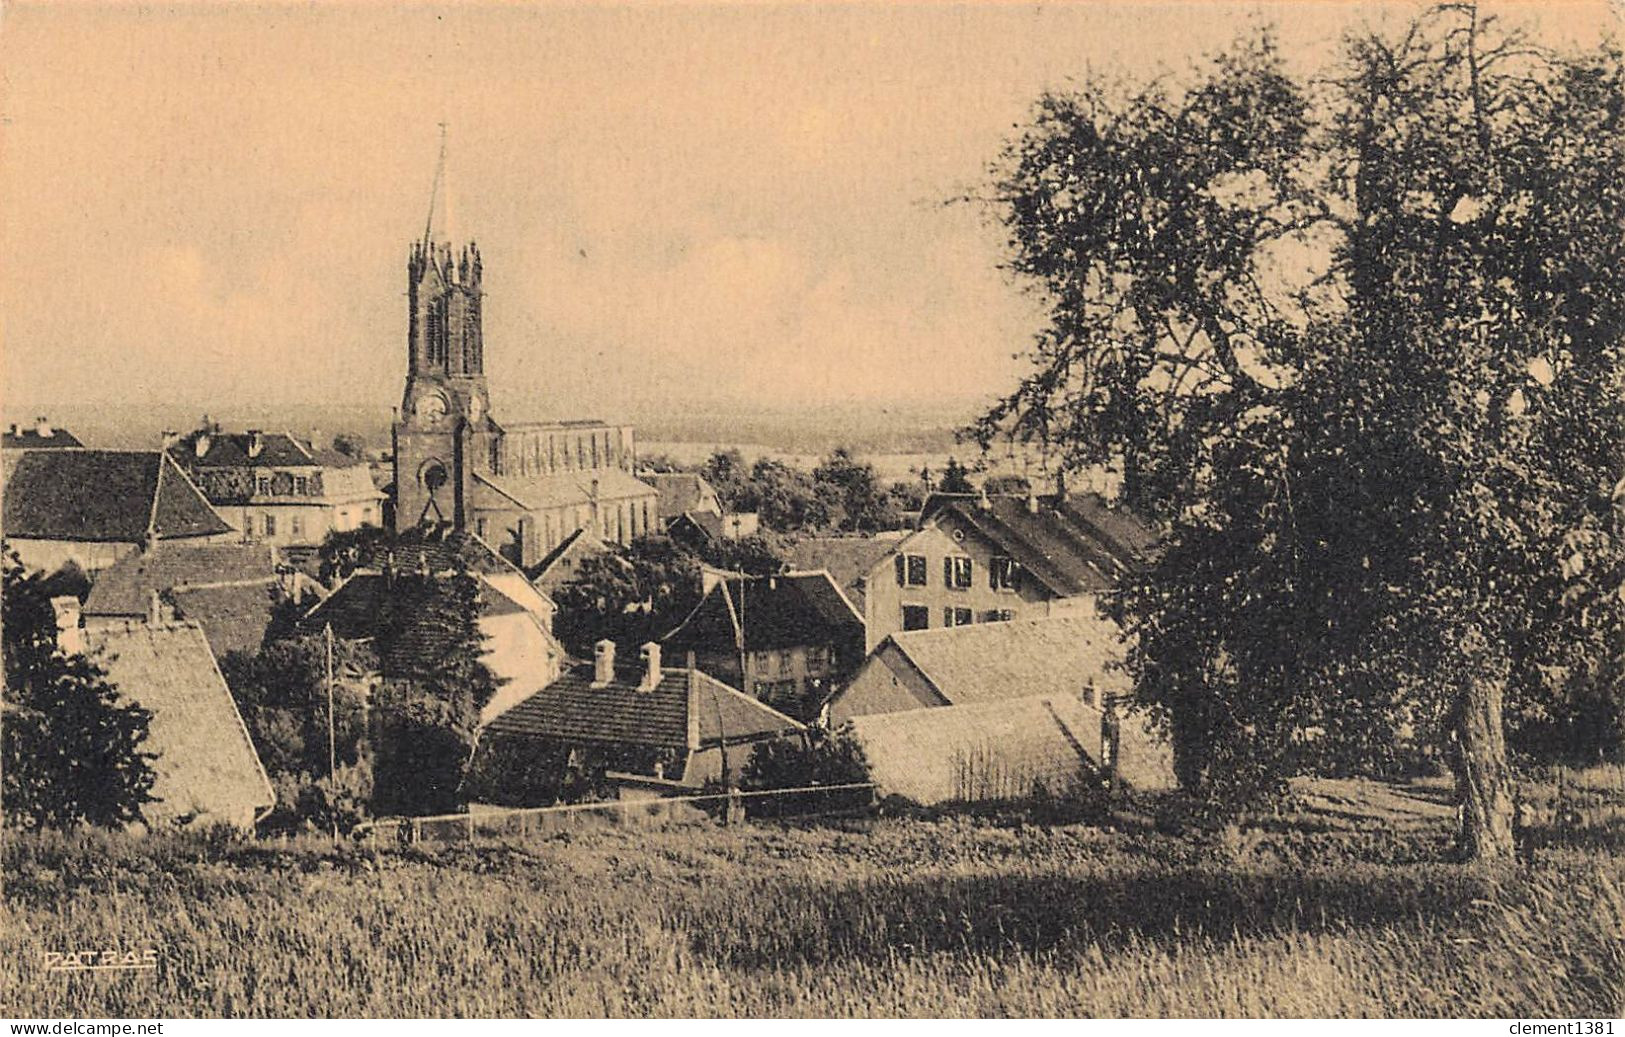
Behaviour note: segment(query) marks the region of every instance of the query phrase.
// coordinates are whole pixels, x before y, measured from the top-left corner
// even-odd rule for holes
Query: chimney
[[[1026,497],[1026,510],[1031,514],[1037,514],[1039,510],[1039,499],[1036,490],[1030,480],[1028,483]]]
[[[984,484],[979,490],[979,494],[977,502],[977,507],[981,510],[985,511],[990,510],[991,504]]]
[[[651,691],[658,687],[662,679],[661,654],[661,649],[658,643],[652,641],[644,644],[640,653],[645,664],[645,671],[639,691]]]
[[[40,416],[36,418],[36,427],[35,431],[40,438],[51,438],[54,434],[54,430],[48,420],[45,416]]]
[[[20,437],[22,433],[21,425],[17,423],[12,423],[10,426],[10,434],[14,437]]]
[[[80,625],[81,617],[80,601],[75,597],[70,595],[50,599],[56,623],[56,639],[58,647],[64,654],[82,654],[86,648],[83,629]]]
[[[264,444],[262,431],[257,429],[250,429],[247,433],[248,438],[247,449],[248,458],[257,458],[263,451]]]
[[[613,640],[606,638],[595,643],[594,662],[594,686],[599,687],[607,686],[614,681],[615,673],[614,667],[616,646]]]
[[[195,454],[198,459],[203,459],[209,451],[212,441],[212,436],[206,428],[198,432],[194,445]]]
[[[161,439],[162,449],[166,451],[170,450],[179,440],[179,434],[176,430],[166,428],[161,433]]]

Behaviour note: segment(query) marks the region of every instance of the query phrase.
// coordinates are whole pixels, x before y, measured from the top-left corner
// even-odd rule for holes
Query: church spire
[[[440,132],[440,146],[425,226],[423,244],[426,251],[435,244],[436,220],[436,208],[440,208],[439,234],[440,240],[450,242],[454,240],[452,227],[450,190],[448,181],[447,152],[448,123],[442,120],[439,124]]]

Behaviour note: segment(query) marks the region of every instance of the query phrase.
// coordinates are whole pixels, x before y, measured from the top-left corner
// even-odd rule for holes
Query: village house
[[[673,519],[667,526],[668,535],[674,539],[697,548],[723,540],[735,540],[756,535],[760,532],[759,514],[755,513],[737,513],[717,514],[709,512],[686,512]]]
[[[698,472],[641,472],[638,477],[659,492],[659,515],[662,528],[684,513],[704,513],[720,516],[725,510],[718,494],[708,481]]]
[[[488,722],[480,734],[480,751],[488,753],[504,740],[516,740],[534,755],[550,755],[564,766],[603,779],[608,775],[635,776],[672,782],[691,791],[717,781],[736,783],[756,744],[803,733],[803,725],[690,665],[677,668],[663,667],[661,645],[648,642],[636,667],[617,666],[613,641],[605,640],[596,645],[593,664],[569,668],[554,681]]]
[[[866,610],[866,587],[869,572],[883,559],[889,556],[908,531],[889,531],[870,535],[817,536],[802,538],[790,546],[788,553],[788,567],[798,570],[825,570],[861,614]]]
[[[87,449],[9,450],[0,455],[3,491],[3,527],[6,540],[28,569],[55,572],[70,562],[92,576],[131,554],[163,544],[172,547],[236,541],[241,535],[213,509],[184,471],[162,452]]]
[[[849,725],[865,752],[883,794],[899,794],[922,803],[1024,798],[1037,784],[1054,793],[1109,773],[1138,788],[1172,787],[1171,752],[1140,715],[1126,708],[1132,688],[1121,666],[1126,651],[1120,630],[1103,616],[1075,615],[889,635],[827,708],[831,726]]]
[[[291,434],[250,430],[239,433],[222,432],[217,424],[210,423],[183,436],[165,435],[168,454],[192,476],[216,510],[240,529],[245,539],[290,547],[317,548],[330,533],[382,524],[385,494],[376,488],[365,462],[303,441]]]
[[[217,659],[232,651],[253,652],[260,648],[279,602],[318,598],[324,593],[314,581],[283,562],[275,545],[229,543],[177,548],[161,545],[150,551],[129,555],[98,575],[82,607],[86,628],[127,623],[184,619],[200,624]]]
[[[891,633],[1093,611],[1097,594],[1116,586],[1120,579],[1143,561],[1154,544],[1154,534],[1124,509],[1112,507],[1095,495],[938,495],[927,501],[920,529],[898,542],[891,553],[873,565],[866,576],[864,615],[870,652]]]
[[[0,449],[11,450],[67,449],[83,447],[82,442],[66,429],[54,428],[46,417],[40,416],[31,427],[13,422],[0,436]]]
[[[499,424],[492,412],[490,391],[484,370],[482,260],[474,243],[455,254],[450,244],[435,242],[432,216],[422,241],[413,245],[408,258],[407,372],[402,399],[393,427],[393,526],[397,531],[442,523],[477,534],[522,568],[533,568],[576,530],[587,527],[605,541],[623,544],[660,528],[658,490],[635,477],[636,455],[632,428],[591,420]],[[442,186],[437,174],[431,213]]]
[[[136,703],[152,713],[143,751],[156,754],[152,764],[156,778],[151,794],[158,800],[143,807],[143,816],[150,827],[223,823],[248,831],[274,806],[274,792],[202,628],[190,622],[119,623],[81,629],[77,598],[63,597],[51,601],[57,616],[59,642],[66,651],[85,653],[102,666],[124,701]]]
[[[669,654],[693,653],[700,669],[730,684],[738,684],[757,699],[800,719],[811,718],[844,677],[861,663],[864,637],[862,618],[825,571],[794,571],[776,575],[754,577],[707,572],[704,598],[676,629],[661,639]]]
[[[567,657],[552,633],[555,606],[551,599],[531,584],[524,574],[476,537],[458,544],[429,537],[388,551],[386,558],[368,557],[302,617],[300,627],[315,633],[330,625],[336,637],[353,642],[374,639],[392,583],[401,572],[420,572],[448,579],[464,564],[478,583],[479,629],[484,639],[484,662],[501,684],[494,697],[481,709],[483,723],[557,678]]]

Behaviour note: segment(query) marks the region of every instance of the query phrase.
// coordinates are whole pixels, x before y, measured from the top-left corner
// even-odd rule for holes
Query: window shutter
[[[954,560],[950,557],[944,557],[944,587],[951,588],[955,586],[953,576]]]
[[[901,587],[905,585],[905,566],[906,564],[904,555],[898,553],[895,557],[896,584]]]

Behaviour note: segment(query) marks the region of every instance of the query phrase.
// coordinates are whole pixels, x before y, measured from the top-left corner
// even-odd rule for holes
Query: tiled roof
[[[864,622],[844,598],[827,573],[818,571],[756,577],[736,577],[719,581],[681,625],[662,640],[678,649],[716,648],[738,644],[738,633],[742,627],[747,650],[765,650],[839,642],[855,637],[860,643],[864,635]]]
[[[77,450],[9,451],[4,461],[3,524],[7,536],[57,540],[141,543],[151,529],[162,540],[230,533],[232,529],[211,507],[193,482],[160,451]]]
[[[927,805],[944,802],[1027,798],[1039,783],[1052,793],[1063,792],[1100,766],[1102,714],[1073,695],[982,703],[853,717],[850,722],[855,737],[863,746],[871,775],[883,795],[897,794]]]
[[[148,818],[182,818],[195,813],[236,819],[268,808],[274,801],[273,791],[202,630],[194,623],[145,624],[131,623],[86,630],[86,642],[124,698],[138,703],[153,713],[144,750],[159,754],[153,765],[158,777],[152,793],[163,800],[146,808]]]
[[[660,491],[659,509],[661,519],[669,519],[688,511],[695,510],[704,502],[715,504],[715,491],[701,474],[690,472],[650,472],[640,474],[639,478]]]
[[[687,511],[679,515],[670,528],[671,534],[675,537],[682,538],[687,534],[690,538],[697,534],[700,541],[711,541],[722,539],[724,535],[724,526],[722,516],[706,511]]]
[[[58,428],[51,429],[48,435],[43,435],[34,427],[23,427],[14,432],[8,428],[0,436],[0,449],[58,449],[83,447],[81,441],[66,429]]]
[[[390,579],[381,573],[362,570],[356,572],[334,589],[328,597],[305,613],[301,623],[309,629],[319,629],[330,622],[336,636],[347,639],[376,637],[378,618],[383,615],[390,591]],[[478,594],[481,616],[497,616],[530,612],[512,597],[493,586],[483,578],[479,578]]]
[[[643,669],[618,668],[613,683],[595,687],[593,665],[572,667],[551,684],[494,718],[485,730],[493,734],[546,738],[565,742],[658,747],[677,749],[694,748],[719,742],[724,735],[731,743],[802,729],[798,722],[696,670],[663,669],[660,684],[648,691],[638,689]],[[691,720],[696,743],[691,744]]]
[[[181,464],[208,467],[310,467],[320,464],[306,446],[290,433],[260,432],[261,450],[250,457],[251,437],[247,432],[208,432],[195,431],[183,437],[169,449]],[[203,454],[198,452],[198,445],[203,435],[208,435]]]
[[[128,555],[98,576],[84,605],[84,614],[88,616],[144,616],[148,613],[151,593],[189,585],[214,585],[254,581],[269,582],[275,578],[278,560],[275,548],[270,545],[218,543],[188,545],[184,543],[162,545],[152,550]]]
[[[591,503],[594,480],[598,483],[597,491],[600,501],[612,501],[657,495],[654,488],[619,468],[600,468],[535,476],[475,474],[474,508],[479,509],[510,509],[516,506],[529,510],[536,510]]]
[[[894,633],[888,639],[949,704],[1003,700],[1043,695],[1076,696],[1091,682],[1100,694],[1126,694],[1132,689],[1126,674],[1117,668],[1126,651],[1119,627],[1102,617],[1081,614]],[[885,652],[884,642],[877,654]]]
[[[179,618],[195,622],[201,626],[216,657],[222,657],[232,651],[255,653],[261,646],[272,620],[276,603],[281,595],[278,583],[272,579],[256,582],[218,586],[181,588],[170,591],[167,598],[173,602]]]
[[[1111,507],[1093,494],[1072,494],[1063,498],[1051,495],[1029,500],[1026,496],[1000,495],[987,496],[937,494],[930,499],[922,513],[925,521],[960,522],[969,525],[1018,561],[1034,577],[1060,595],[1068,596],[1107,589],[1115,585],[1122,575],[1142,564],[1155,544],[1155,533],[1124,509]]]
[[[809,537],[796,542],[789,550],[789,561],[792,568],[804,570],[825,569],[859,609],[864,605],[864,580],[869,570],[894,550],[902,538],[900,534],[884,536]]]

